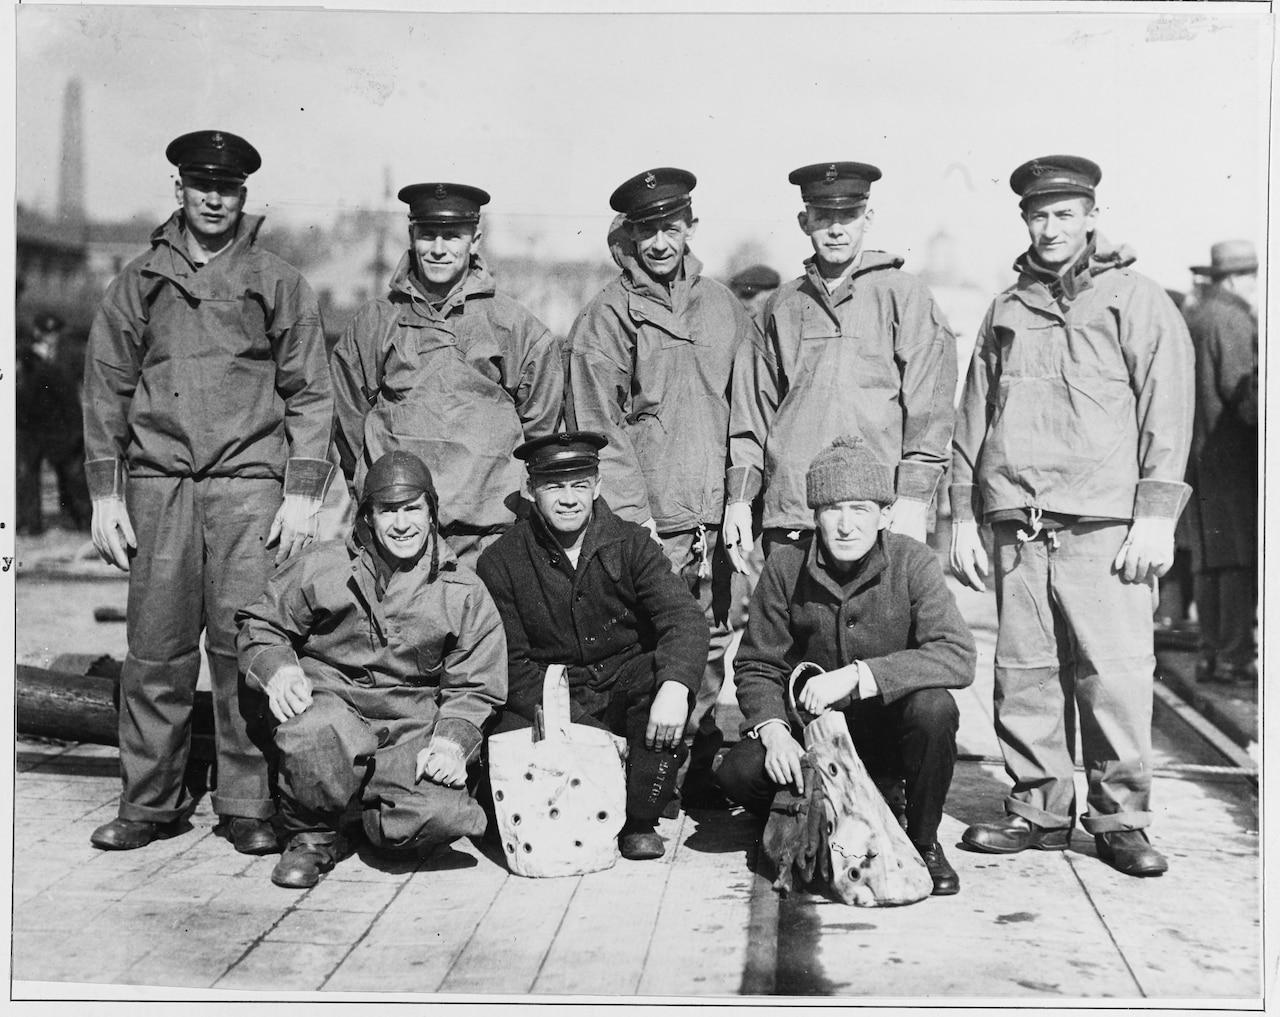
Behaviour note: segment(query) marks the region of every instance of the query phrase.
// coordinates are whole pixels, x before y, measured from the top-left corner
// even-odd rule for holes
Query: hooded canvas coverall
[[[260,599],[238,612],[240,661],[251,684],[264,690],[280,667],[300,665],[312,683],[312,704],[274,729],[280,757],[281,819],[287,834],[336,829],[353,798],[359,803],[365,835],[376,848],[417,849],[484,832],[484,814],[467,790],[415,780],[418,751],[433,746],[473,759],[481,742],[481,729],[505,700],[507,688],[506,642],[501,620],[482,582],[468,569],[460,568],[448,546],[440,546],[438,571],[433,575],[429,550],[410,569],[379,568],[372,536],[361,521],[348,541],[327,541],[280,567]]]
[[[331,359],[336,405],[336,441],[343,471],[357,492],[370,465],[388,451],[403,449],[419,456],[430,468],[440,494],[440,533],[464,565],[473,566],[479,552],[513,524],[526,472],[511,453],[522,442],[553,432],[561,417],[564,392],[563,366],[558,341],[529,311],[497,291],[482,258],[475,254],[462,281],[438,308],[429,303],[412,281],[412,255],[405,253],[394,273],[387,294],[361,308],[338,342]]]
[[[1142,828],[1150,824],[1152,683],[1154,666],[1152,590],[1145,584],[1123,582],[1113,565],[1134,517],[1176,519],[1188,492],[1183,477],[1191,438],[1193,393],[1191,344],[1182,317],[1161,286],[1129,269],[1135,255],[1095,234],[1071,274],[1071,292],[1056,300],[1026,252],[1015,265],[1020,279],[992,303],[980,330],[957,420],[951,496],[954,519],[993,522],[999,631],[996,644],[994,717],[1007,771],[1015,784],[1005,810],[1044,828],[1067,828],[1076,815],[1073,779],[1077,710],[1089,790],[1084,829],[1093,834]]]
[[[806,502],[805,476],[812,458],[841,434],[859,434],[882,462],[896,465],[896,496],[929,504],[949,460],[957,374],[954,336],[925,284],[900,269],[903,259],[878,251],[865,251],[849,278],[829,295],[813,257],[805,261],[806,275],[782,285],[766,307],[764,336],[740,348],[734,378],[726,486],[729,502],[752,501],[763,488],[763,526],[765,531],[812,531],[814,515]]]
[[[686,728],[703,732],[691,768],[700,767],[719,748],[713,708],[724,679],[723,659],[746,589],[736,576],[718,538],[725,504],[723,480],[727,451],[730,395],[738,352],[751,347],[758,330],[729,288],[701,274],[702,264],[688,249],[670,287],[652,278],[624,227],[611,230],[610,251],[621,271],[580,314],[570,333],[568,429],[597,431],[610,439],[599,455],[603,495],[621,519],[642,524],[652,518],[672,565],[705,611],[712,635],[704,678]]]
[[[212,804],[220,815],[268,819],[273,813],[257,721],[265,703],[242,689],[235,654],[234,611],[260,595],[273,566],[274,552],[265,543],[283,493],[322,501],[331,473],[329,451],[333,404],[318,302],[300,273],[256,244],[263,217],[243,214],[234,242],[200,268],[190,261],[179,211],[151,235],[151,250],[128,264],[108,288],[91,329],[86,356],[84,391],[86,477],[93,499],[123,494],[138,546],[130,566],[127,617],[129,651],[123,666],[120,697],[121,819],[166,823],[179,817],[190,802],[182,781],[190,744],[190,720],[198,676],[200,632],[206,632],[215,717],[218,785]]]

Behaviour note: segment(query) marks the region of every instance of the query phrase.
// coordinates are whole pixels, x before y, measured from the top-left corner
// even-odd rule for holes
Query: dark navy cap
[[[1093,198],[1102,174],[1098,165],[1085,158],[1068,155],[1051,155],[1025,162],[1012,172],[1009,180],[1012,190],[1023,198],[1020,204],[1024,206],[1031,199],[1045,195],[1078,196]]]
[[[260,168],[261,160],[258,151],[244,139],[228,132],[207,130],[185,134],[172,141],[166,148],[166,158],[177,167],[181,173],[201,173],[218,178],[243,182],[245,178]]]
[[[696,177],[689,171],[670,167],[659,167],[634,176],[615,189],[610,198],[610,205],[615,211],[625,213],[629,222],[636,223],[650,221],[683,210],[691,205],[690,193],[696,185]]]
[[[607,436],[599,433],[587,431],[576,431],[551,434],[525,442],[514,450],[515,457],[524,461],[529,474],[551,474],[598,467],[600,449],[608,444]]]
[[[800,186],[804,204],[827,208],[843,208],[854,207],[867,199],[873,182],[881,178],[881,170],[872,165],[856,162],[845,161],[807,165],[789,173],[789,182]]]
[[[431,473],[425,463],[415,454],[402,450],[393,450],[382,455],[371,465],[364,479],[360,504],[363,509],[375,501],[384,504],[396,504],[413,500],[424,493],[433,507],[436,503],[436,494]]]
[[[461,184],[441,182],[430,182],[404,186],[398,193],[398,199],[410,205],[409,218],[411,223],[476,224],[480,218],[480,207],[490,202],[490,195],[480,188]]]
[[[776,289],[781,283],[779,274],[770,267],[763,265],[754,265],[737,273],[730,281],[730,288],[736,293],[743,295],[750,295],[758,291]]]

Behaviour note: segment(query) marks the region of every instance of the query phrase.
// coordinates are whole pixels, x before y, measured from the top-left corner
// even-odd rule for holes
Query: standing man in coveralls
[[[1183,480],[1191,438],[1194,400],[1192,347],[1182,316],[1161,286],[1130,269],[1135,255],[1096,232],[1095,192],[1102,170],[1086,158],[1055,154],[1022,164],[1010,176],[1032,244],[1015,262],[1019,281],[995,298],[980,330],[960,406],[953,463],[951,568],[961,581],[982,592],[988,561],[979,530],[980,521],[993,527],[998,626],[995,654],[994,722],[1012,787],[1002,820],[969,826],[961,839],[974,850],[999,854],[1068,848],[1077,811],[1073,776],[1077,716],[1089,790],[1084,829],[1094,835],[1099,858],[1130,876],[1155,876],[1167,870],[1167,861],[1148,841],[1154,664],[1152,586],[1173,562],[1175,522],[1189,492]]]
[[[260,155],[246,140],[224,131],[198,131],[172,141],[165,155],[180,170],[175,192],[180,209],[152,234],[150,250],[127,265],[108,289],[89,334],[84,385],[86,475],[92,499],[92,537],[102,558],[129,573],[128,653],[121,673],[119,739],[123,788],[118,818],[94,830],[90,842],[102,849],[135,849],[169,832],[191,804],[183,784],[199,665],[200,635],[206,633],[215,716],[217,787],[212,799],[224,833],[241,853],[260,854],[277,850],[260,721],[264,702],[243,684],[236,662],[234,612],[260,595],[274,566],[303,550],[316,535],[318,514],[332,471],[328,460],[333,404],[318,302],[299,272],[256,244],[263,217],[243,214],[245,178],[260,167]]]
[[[728,617],[743,596],[732,588],[733,571],[717,539],[724,509],[723,475],[727,452],[730,396],[736,355],[750,347],[758,330],[731,290],[702,274],[702,264],[687,246],[697,227],[690,200],[697,178],[687,170],[665,167],[640,173],[618,186],[609,205],[626,219],[610,232],[611,251],[622,272],[581,313],[570,334],[570,429],[602,433],[608,440],[599,460],[604,497],[620,518],[645,525],[662,544],[675,571],[682,576],[705,612],[713,634],[704,679],[687,724],[694,740],[682,793],[686,806],[725,807],[712,778],[712,765],[723,738],[715,723],[714,706],[724,679],[724,654],[732,635]]]
[[[491,196],[477,187],[448,183],[422,183],[401,188],[398,198],[409,205],[409,248],[393,273],[387,294],[362,307],[337,343],[332,360],[337,420],[336,440],[343,472],[355,491],[360,489],[369,466],[385,452],[403,448],[419,456],[433,472],[440,495],[440,534],[463,565],[473,567],[481,551],[514,523],[525,476],[511,451],[523,441],[554,432],[562,413],[564,379],[560,348],[553,334],[524,307],[497,291],[480,251],[480,209]]]
[[[780,287],[766,310],[763,339],[740,350],[734,381],[724,541],[737,569],[743,572],[752,547],[751,504],[763,488],[763,541],[766,556],[779,542],[795,543],[814,526],[805,491],[806,470],[815,456],[841,434],[861,434],[878,460],[895,464],[895,494],[889,530],[926,540],[927,512],[950,455],[957,370],[954,336],[925,284],[901,270],[903,258],[863,247],[875,211],[868,206],[871,184],[882,176],[880,169],[857,161],[808,165],[790,173],[789,182],[799,185],[804,206],[797,219],[815,254],[805,262],[805,275]]]

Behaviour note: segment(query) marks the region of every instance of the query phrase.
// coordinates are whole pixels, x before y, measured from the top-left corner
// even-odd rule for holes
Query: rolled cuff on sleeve
[[[93,460],[85,463],[85,476],[91,500],[101,499],[115,496],[119,497],[124,495],[124,479],[120,460],[113,458]]]
[[[933,464],[902,460],[897,465],[896,492],[898,497],[929,503],[933,499],[935,488],[943,473],[942,467]]]
[[[284,494],[288,496],[300,496],[320,501],[324,500],[334,472],[333,464],[323,459],[299,458],[290,458],[286,463],[284,487]]]
[[[269,682],[276,672],[287,666],[297,666],[299,662],[294,650],[287,646],[271,646],[263,649],[254,657],[246,671],[246,678],[249,683],[264,692]]]
[[[744,466],[742,467],[731,467],[726,474],[726,503],[743,502],[752,502],[759,493],[762,487],[762,476],[759,470],[754,467]]]
[[[1138,481],[1135,498],[1134,517],[1157,518],[1176,520],[1191,495],[1191,487],[1182,481],[1171,481],[1146,479]]]
[[[976,489],[974,484],[952,484],[949,490],[952,515],[953,521],[969,521],[978,518],[977,506],[975,501]]]
[[[447,752],[454,752],[469,760],[477,750],[482,740],[481,732],[470,722],[460,718],[446,717],[440,719],[436,725],[428,745],[429,748]]]

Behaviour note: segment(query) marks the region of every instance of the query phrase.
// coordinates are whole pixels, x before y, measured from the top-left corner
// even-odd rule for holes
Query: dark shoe
[[[158,836],[161,824],[149,821],[133,821],[119,817],[98,827],[91,835],[90,841],[93,846],[105,850],[132,850],[146,846]]]
[[[635,823],[628,821],[619,837],[619,845],[622,856],[630,860],[647,860],[661,858],[665,852],[665,847],[661,838],[655,831],[653,824]]]
[[[936,840],[929,846],[914,845],[925,863],[933,882],[932,895],[939,896],[953,895],[959,892],[960,886],[958,875],[949,863],[940,844]]]
[[[690,808],[723,811],[732,808],[732,804],[725,796],[711,770],[701,769],[696,771],[690,770],[687,774],[680,791],[681,802],[686,809]]]
[[[279,843],[274,829],[268,820],[243,817],[230,817],[223,820],[226,835],[232,842],[237,852],[252,855],[264,855],[279,852]]]
[[[1136,876],[1156,876],[1168,870],[1168,864],[1164,856],[1151,845],[1143,830],[1130,830],[1095,834],[1098,858],[1124,874]]]
[[[964,844],[977,851],[998,854],[1013,854],[1029,849],[1060,851],[1066,850],[1070,843],[1071,827],[1059,828],[1049,828],[1041,827],[1019,816],[1007,815],[1003,820],[973,825],[965,830],[961,839]]]
[[[292,836],[271,875],[272,883],[287,888],[309,888],[317,884],[322,874],[332,869],[341,853],[341,848],[338,835],[333,833],[303,833]]]

